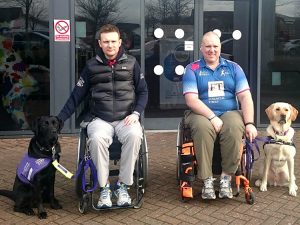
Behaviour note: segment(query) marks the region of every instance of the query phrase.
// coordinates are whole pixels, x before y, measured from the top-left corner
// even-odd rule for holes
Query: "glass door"
[[[261,1],[260,9],[261,15],[261,41],[259,59],[259,91],[260,99],[258,111],[259,115],[259,123],[265,125],[269,123],[265,110],[269,105],[276,101],[288,102],[289,103],[299,110],[300,108],[300,90],[298,87],[300,80],[300,16],[299,12],[300,0],[290,1],[279,0],[273,1]],[[299,125],[300,120],[299,116],[295,122]]]
[[[114,24],[120,29],[122,44],[126,51],[130,54],[136,57],[136,58],[140,63],[141,53],[141,28],[140,24],[141,16],[141,0],[121,0],[123,1],[115,0],[107,1],[81,0],[77,0],[75,6],[76,30],[76,36],[75,40],[76,44],[76,59],[75,82],[77,82],[84,67],[88,59],[94,57],[99,47],[98,43],[99,35],[98,31],[102,25],[109,23]],[[89,99],[85,99],[77,109],[75,115],[75,122],[76,128],[79,128],[88,108]]]
[[[236,61],[244,70],[247,75],[249,71],[248,47],[250,6],[249,0],[224,1],[204,0],[195,1],[187,0],[145,0],[145,75],[149,89],[149,101],[145,113],[146,129],[177,129],[178,122],[182,117],[184,112],[187,108],[182,93],[182,77],[185,66],[201,57],[199,53],[199,43],[203,33],[210,31],[215,31],[219,33],[222,44],[222,57]]]
[[[174,1],[146,0],[145,3],[145,75],[149,90],[149,100],[145,114],[146,120],[151,121],[155,118],[175,118],[182,117],[183,113],[186,107],[182,93],[182,76],[184,72],[184,67],[194,60],[194,2],[189,0]],[[154,124],[150,122],[149,125]],[[160,123],[154,123],[157,125]]]
[[[26,5],[24,1],[12,1],[0,0],[0,11],[1,15],[0,22],[0,91],[1,98],[0,103],[0,133],[6,135],[29,132],[32,121],[37,117],[43,115],[49,115],[50,111],[50,77],[51,75],[49,65],[49,17],[48,12],[49,4],[48,0],[30,1]]]

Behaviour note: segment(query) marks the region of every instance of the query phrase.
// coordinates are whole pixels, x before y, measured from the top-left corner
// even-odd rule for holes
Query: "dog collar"
[[[278,131],[273,127],[272,127],[275,134],[278,135],[285,136],[289,131],[289,129],[283,132]]]
[[[48,149],[42,146],[41,146],[38,142],[37,140],[36,143],[38,147],[41,151],[53,151],[53,149],[54,149],[57,142],[57,139],[55,143],[50,149]]]
[[[46,151],[47,152],[52,151],[52,159],[55,160],[56,156],[55,158],[56,153],[55,148],[57,141],[56,142],[51,148],[52,149],[48,149],[44,147],[42,147],[36,140],[36,143],[38,147],[40,150],[41,151]]]

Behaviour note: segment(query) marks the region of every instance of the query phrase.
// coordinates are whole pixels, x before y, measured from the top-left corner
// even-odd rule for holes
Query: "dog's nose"
[[[282,114],[280,116],[281,119],[286,119],[286,115]]]

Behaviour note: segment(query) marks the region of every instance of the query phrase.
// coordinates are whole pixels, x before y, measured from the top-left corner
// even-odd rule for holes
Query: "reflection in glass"
[[[203,14],[204,14],[203,28],[205,33],[209,31],[214,31],[220,38],[222,47],[221,50],[222,51],[221,56],[227,59],[234,60],[233,53],[233,44],[234,46],[232,35],[234,28],[235,23],[234,18],[234,6],[236,1],[214,1],[204,0],[204,7],[203,5],[204,10]]]
[[[145,75],[149,91],[149,98],[145,116],[146,118],[163,117],[182,117],[183,113],[186,107],[182,93],[182,69],[193,60],[193,47],[188,50],[184,49],[185,41],[193,41],[194,27],[194,0],[145,0]],[[161,65],[163,69],[161,76],[158,76],[154,69],[156,65]]]
[[[98,38],[99,36],[98,31],[102,25],[109,23],[117,25],[121,32],[122,44],[128,53],[136,57],[139,63],[141,55],[140,50],[140,39],[141,35],[140,24],[140,0],[101,0],[103,1],[95,0],[75,0],[76,38],[75,36],[76,50],[76,68],[75,81],[76,83],[87,61],[94,56],[98,48]],[[78,108],[76,112],[76,127],[79,127],[88,104],[88,98]]]
[[[49,90],[50,84],[49,57],[49,39],[48,0],[25,1],[17,0],[6,1],[2,0],[0,4],[1,21],[0,22],[0,67],[1,85],[0,91],[1,95],[0,114],[0,129],[1,131],[30,129],[30,125],[33,119],[41,115],[49,115],[50,94]]]
[[[266,108],[275,101],[283,101],[292,104],[295,108],[300,109],[300,91],[299,87],[300,79],[300,13],[294,9],[299,9],[300,5],[300,0],[291,1],[277,0],[275,1],[262,1],[262,29],[261,61],[260,82],[261,80],[260,93],[261,98],[260,105],[260,113],[261,123],[268,123],[269,121],[265,113]],[[300,122],[299,117],[296,122]]]

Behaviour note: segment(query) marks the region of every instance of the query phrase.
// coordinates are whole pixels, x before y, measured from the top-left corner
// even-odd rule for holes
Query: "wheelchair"
[[[75,186],[77,195],[79,199],[78,209],[80,213],[84,214],[91,208],[98,211],[107,209],[104,209],[100,209],[96,207],[98,201],[99,193],[99,189],[100,188],[96,189],[98,183],[98,179],[93,176],[91,168],[85,171],[79,168],[81,163],[87,156],[88,149],[87,144],[87,123],[83,121],[80,125],[80,135],[78,143],[77,168],[77,174]],[[135,164],[134,175],[134,183],[131,187],[129,191],[131,195],[132,200],[132,204],[128,206],[118,206],[114,202],[111,208],[106,208],[108,209],[127,208],[140,208],[143,203],[143,198],[146,186],[147,186],[148,172],[148,151],[146,138],[145,133],[143,127],[143,138],[138,156]],[[113,141],[109,148],[110,166],[109,177],[118,176],[119,172],[119,169],[117,164],[120,159],[121,155],[121,147],[122,145],[119,141],[115,135]],[[98,190],[96,194],[94,190]],[[87,173],[87,179],[85,178]]]
[[[189,127],[185,123],[183,118],[179,123],[178,127],[177,136],[177,168],[176,174],[179,187],[181,195],[181,200],[185,202],[187,200],[193,198],[193,183],[196,179],[197,171],[197,167],[198,163],[196,159],[194,146]],[[245,199],[247,203],[252,205],[255,201],[255,196],[250,186],[250,182],[252,174],[252,166],[254,161],[255,161],[253,149],[249,148],[249,145],[246,145],[244,138],[241,147],[241,161],[238,169],[235,175],[235,177],[237,192],[234,196],[237,197],[240,192],[240,186],[243,185],[245,194]],[[221,164],[221,155],[219,142],[218,137],[214,145],[213,161],[212,166],[212,171],[214,175],[220,175],[222,171]]]

